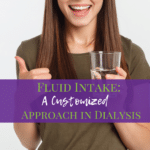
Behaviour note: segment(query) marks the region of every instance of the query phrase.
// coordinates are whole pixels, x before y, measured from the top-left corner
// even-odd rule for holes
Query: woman
[[[118,51],[122,52],[121,63],[121,67],[116,69],[119,75],[106,75],[106,79],[150,79],[150,68],[145,58],[143,50],[129,39],[124,37],[119,34],[115,4],[115,0],[46,0],[45,7],[45,12],[43,30],[41,35],[26,41],[22,42],[18,49],[16,54],[17,66],[17,78],[20,79],[90,79],[90,65],[87,55],[88,57],[90,51]],[[141,149],[146,150],[150,149],[150,125],[147,123],[99,123],[41,123],[37,124],[33,123],[15,123],[14,126],[15,131],[21,142],[28,149],[33,150],[37,147],[40,141],[40,137],[43,140],[38,150],[118,150],[123,150],[127,149],[139,150]]]

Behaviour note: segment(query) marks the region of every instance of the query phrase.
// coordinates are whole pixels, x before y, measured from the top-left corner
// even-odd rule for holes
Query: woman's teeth
[[[73,10],[82,10],[90,8],[92,6],[88,5],[90,6],[68,6]]]

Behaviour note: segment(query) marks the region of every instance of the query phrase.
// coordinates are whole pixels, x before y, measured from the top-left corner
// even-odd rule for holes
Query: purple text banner
[[[103,122],[107,123],[120,122],[150,122],[150,80],[0,80],[0,122],[47,122],[51,123],[56,122],[60,123],[67,122],[77,122],[81,123],[92,122]]]

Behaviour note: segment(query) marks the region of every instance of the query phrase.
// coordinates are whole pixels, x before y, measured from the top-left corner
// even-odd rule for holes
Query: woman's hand
[[[25,62],[21,57],[17,56],[15,57],[18,62],[19,66],[19,79],[51,79],[52,77],[53,76],[49,73],[49,69],[47,68],[42,68],[34,69],[30,71],[27,70]]]
[[[118,67],[116,67],[116,72],[120,75],[108,74],[104,77],[107,79],[126,79],[127,75],[127,74],[122,68]]]

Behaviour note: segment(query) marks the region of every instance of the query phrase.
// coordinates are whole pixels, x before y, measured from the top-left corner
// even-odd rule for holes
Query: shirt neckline
[[[67,53],[70,55],[76,56],[89,55],[90,53],[91,52],[87,52],[85,53]]]

